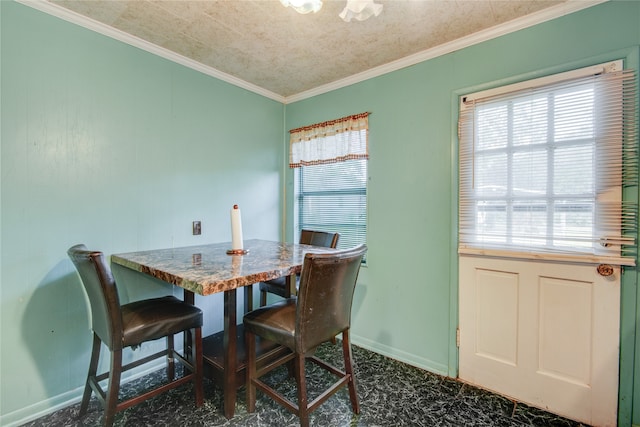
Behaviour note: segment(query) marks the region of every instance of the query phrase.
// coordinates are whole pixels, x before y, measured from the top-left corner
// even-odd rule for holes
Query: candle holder
[[[248,249],[230,249],[226,251],[227,256],[228,255],[244,255],[250,252],[249,251]]]

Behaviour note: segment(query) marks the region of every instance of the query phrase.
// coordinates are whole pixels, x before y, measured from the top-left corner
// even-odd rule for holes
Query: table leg
[[[193,338],[191,330],[188,330],[183,332],[183,345],[184,353],[187,358],[187,360],[191,362],[195,360],[195,349],[193,345]],[[191,291],[184,289],[183,296],[183,300],[187,303],[195,305],[195,294]]]
[[[286,276],[285,280],[287,292],[286,293],[286,297],[288,298],[297,294],[296,283],[296,276],[297,275],[294,274]]]
[[[237,341],[237,327],[236,323],[237,317],[237,300],[236,289],[224,291],[224,336],[223,340],[224,352],[223,395],[224,393],[224,406],[223,411],[226,418],[229,419],[234,416],[237,390],[236,391]]]
[[[253,295],[254,285],[252,284],[244,287],[244,314],[246,314],[254,309],[253,302]]]
[[[230,419],[234,416],[237,391],[236,387],[237,353],[237,294],[235,289],[224,291],[224,328],[223,343],[224,359],[223,363],[224,367],[223,378],[223,412],[226,418]],[[185,331],[184,337],[185,341],[184,346],[192,350],[186,354],[191,356],[191,360],[195,360],[195,355],[193,355],[192,339],[190,331]],[[195,297],[194,293],[185,289],[184,292],[184,301],[194,305]]]
[[[183,296],[183,300],[188,303],[194,305],[195,305],[195,296],[194,292],[184,289]]]

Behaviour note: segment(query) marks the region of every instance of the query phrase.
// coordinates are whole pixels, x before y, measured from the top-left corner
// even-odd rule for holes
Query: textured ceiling
[[[253,1],[241,0],[158,1],[154,0],[117,1],[111,0],[47,0],[52,4],[85,16],[201,64],[232,76],[285,98],[329,84],[423,51],[435,48],[484,30],[565,4],[565,0],[378,0],[384,7],[380,15],[364,21],[343,22],[338,16],[347,0],[326,0],[319,13],[302,15],[274,0]]]

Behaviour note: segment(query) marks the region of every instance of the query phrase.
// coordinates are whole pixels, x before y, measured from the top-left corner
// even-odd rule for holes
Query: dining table
[[[223,330],[203,338],[203,357],[206,375],[215,381],[223,389],[223,412],[226,418],[232,418],[235,411],[237,389],[244,384],[246,372],[246,357],[243,326],[238,324],[237,289],[244,288],[244,314],[253,308],[253,284],[282,277],[287,277],[287,285],[295,295],[295,275],[300,273],[306,253],[329,253],[337,250],[329,248],[302,244],[253,239],[243,241],[243,251],[230,251],[231,243],[227,242],[115,254],[111,255],[111,262],[182,288],[184,301],[195,304],[195,294],[205,296],[223,293]],[[285,354],[288,350],[267,341],[257,341],[256,346],[261,357],[267,361]],[[191,354],[192,335],[186,332],[184,342],[186,353]],[[220,316],[216,313],[204,313],[208,316]]]

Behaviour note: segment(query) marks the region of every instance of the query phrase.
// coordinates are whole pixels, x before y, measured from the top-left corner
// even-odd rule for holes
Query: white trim
[[[448,368],[446,364],[439,363],[415,354],[411,353],[377,342],[365,337],[351,333],[351,341],[352,345],[360,347],[373,352],[424,370],[444,376],[448,376]]]
[[[442,45],[437,46],[400,59],[316,88],[285,97],[285,104],[291,103],[322,94],[395,71],[486,41],[548,21],[609,1],[610,0],[570,0],[566,2],[540,11],[472,34]]]
[[[77,403],[81,402],[84,385],[30,405],[0,416],[0,425],[7,427],[16,427],[35,420]]]
[[[17,2],[88,29],[114,39],[120,41],[181,65],[255,93],[279,102],[284,103],[285,97],[231,75],[188,58],[132,35],[57,5],[44,0],[16,0]]]
[[[591,7],[610,0],[571,0],[531,14],[475,33],[450,42],[353,75],[321,86],[286,97],[185,57],[129,34],[44,0],[15,0],[25,5],[133,46],[231,84],[282,103],[288,104],[319,95],[395,71],[489,40]]]
[[[586,255],[570,254],[550,253],[520,252],[504,250],[490,249],[464,248],[459,248],[457,252],[461,255],[482,256],[509,259],[518,259],[538,261],[545,261],[577,264],[610,264],[624,266],[635,266],[635,259],[631,258],[606,256]]]
[[[73,389],[6,414],[0,415],[0,425],[7,427],[16,427],[53,413],[59,410],[81,402],[85,386],[83,383],[82,385]],[[148,375],[162,369],[166,369],[166,363],[162,359],[158,359],[156,362],[143,370],[139,367],[128,372],[132,372],[121,380],[121,387],[130,382]],[[95,398],[95,392],[92,391],[92,397]],[[177,347],[176,351],[183,351]]]

